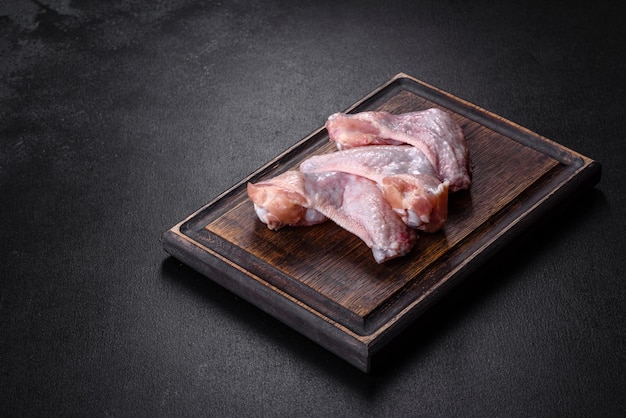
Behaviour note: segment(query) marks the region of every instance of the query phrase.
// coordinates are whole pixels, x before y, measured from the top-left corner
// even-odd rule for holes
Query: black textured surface
[[[57,416],[308,416],[617,416],[625,414],[626,313],[624,176],[625,32],[620,3],[516,2],[514,6],[498,2],[419,1],[415,2],[264,2],[11,0],[0,3],[0,162],[0,409],[4,415]],[[366,375],[166,255],[158,240],[161,233],[321,125],[329,114],[347,107],[398,72],[405,72],[514,121],[602,163],[602,183],[553,220],[539,226],[488,263],[374,359],[372,375]]]

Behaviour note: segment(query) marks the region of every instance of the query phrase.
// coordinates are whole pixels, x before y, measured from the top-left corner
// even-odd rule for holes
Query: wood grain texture
[[[164,234],[162,240],[167,251],[365,371],[369,370],[371,356],[433,302],[501,246],[538,218],[581,188],[591,186],[599,181],[600,166],[595,162],[486,111],[406,75],[400,74],[351,107],[348,111],[381,110],[399,113],[438,107],[448,112],[461,126],[468,141],[473,176],[470,190],[451,194],[449,204],[449,218],[442,230],[434,234],[422,234],[410,255],[379,265],[373,260],[370,249],[356,237],[330,222],[310,227],[297,227],[271,231],[257,219],[245,188],[247,181],[256,182],[298,167],[302,160],[312,155],[335,151],[325,129],[321,128]]]

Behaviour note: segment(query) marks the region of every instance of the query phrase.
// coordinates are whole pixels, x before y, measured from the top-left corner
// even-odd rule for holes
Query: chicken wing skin
[[[358,237],[371,249],[375,260],[379,263],[407,254],[412,248],[417,238],[415,231],[407,227],[385,199],[376,183],[363,177],[341,172],[307,173],[291,170],[269,180],[255,184],[248,183],[248,195],[253,202],[258,218],[271,229],[276,230],[286,225],[309,225],[321,222],[327,218]]]
[[[324,222],[327,218],[312,207],[312,203],[306,198],[304,187],[304,177],[299,173],[292,170],[283,173],[273,178],[255,184],[247,183],[247,192],[254,205],[255,212],[260,220],[272,230],[277,230],[285,226],[308,226]]]
[[[419,149],[409,146],[375,145],[373,146],[353,148],[311,157],[301,163],[300,171],[310,173],[319,173],[331,171],[339,171],[365,177],[377,183],[385,198],[407,226],[429,232],[434,232],[440,229],[447,218],[448,183],[439,181],[432,165],[428,159]]]
[[[343,228],[359,237],[371,249],[376,262],[381,263],[394,258],[405,255],[411,250],[417,238],[415,231],[407,227],[383,196],[381,191],[374,182],[361,176],[340,172],[327,172],[323,173],[303,173],[306,179],[305,188],[309,197],[315,204],[314,208]]]
[[[447,112],[434,108],[427,110],[394,115],[387,112],[377,111],[369,111],[353,114],[337,113],[330,116],[325,125],[331,140],[337,143],[338,150],[371,145],[390,144],[388,145],[408,144],[420,149],[430,161],[440,180],[449,182],[449,188],[451,192],[469,188],[471,180],[469,162],[469,152],[466,140],[461,128],[450,116]]]

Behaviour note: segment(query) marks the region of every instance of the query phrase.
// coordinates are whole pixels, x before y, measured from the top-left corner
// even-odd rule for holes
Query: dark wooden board
[[[347,110],[352,113],[368,110],[383,110],[400,113],[437,107],[447,111],[461,126],[468,140],[473,176],[470,190],[451,194],[449,202],[449,217],[443,230],[434,234],[421,234],[415,247],[407,256],[379,265],[374,261],[370,250],[359,239],[330,222],[312,227],[285,228],[277,232],[268,230],[257,218],[246,192],[246,184],[268,178],[297,167],[301,161],[312,155],[335,151],[325,129],[320,128],[162,235],[162,241],[166,251],[338,355],[364,371],[369,371],[371,357],[429,306],[508,241],[581,189],[591,187],[600,180],[600,164],[500,117],[404,74],[399,74]]]

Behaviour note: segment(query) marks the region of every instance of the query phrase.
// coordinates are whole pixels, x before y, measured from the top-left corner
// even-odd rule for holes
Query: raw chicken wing
[[[322,222],[327,218],[333,220],[336,224],[359,237],[372,251],[375,260],[379,263],[407,254],[413,246],[417,238],[415,231],[408,228],[383,197],[382,193],[375,183],[365,178],[342,172],[304,173],[297,171],[288,171],[272,179],[256,184],[248,183],[248,194],[254,204],[255,210],[260,220],[268,225],[268,228],[275,230],[285,225],[309,225]]]
[[[339,171],[358,175],[376,182],[382,191],[384,197],[401,217],[404,223],[413,228],[417,228],[427,232],[434,232],[441,228],[447,217],[448,183],[439,180],[430,162],[419,149],[409,146],[376,145],[367,147],[359,147],[311,157],[300,164],[301,172],[318,173],[333,171]]]
[[[407,254],[412,248],[417,238],[415,231],[407,227],[383,197],[381,191],[374,182],[363,177],[341,172],[303,173],[306,177],[305,186],[309,199],[314,203],[314,208],[345,229],[362,239],[372,251],[375,260],[379,263]]]
[[[452,192],[468,188],[470,184],[469,152],[465,138],[459,125],[445,112],[436,108],[432,108],[427,110],[396,115],[380,111],[369,111],[353,114],[336,113],[330,116],[326,122],[326,126],[330,139],[337,143],[339,150],[367,145],[378,145],[383,144],[396,145],[401,143],[411,145],[421,150],[429,160],[434,168],[440,180],[449,182],[449,187]]]

